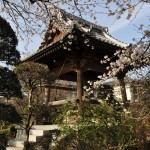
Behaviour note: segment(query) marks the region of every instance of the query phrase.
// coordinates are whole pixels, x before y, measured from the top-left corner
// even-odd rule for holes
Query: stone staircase
[[[38,138],[43,136],[46,131],[50,131],[59,129],[58,128],[58,125],[35,125],[31,128],[29,138],[30,143],[31,142],[37,142],[37,140]],[[8,148],[7,146],[6,150],[23,150],[25,138],[25,132],[22,128],[18,128],[17,132],[16,139],[8,141]]]

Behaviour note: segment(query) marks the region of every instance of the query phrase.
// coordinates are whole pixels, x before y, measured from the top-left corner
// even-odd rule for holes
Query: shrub
[[[0,150],[5,150],[7,145],[7,141],[6,134],[0,131]]]
[[[130,147],[136,147],[138,140],[135,135],[135,130],[138,126],[137,121],[132,118],[132,114],[127,111],[126,109],[122,109],[122,111],[118,111],[114,108],[113,104],[108,104],[108,103],[104,101],[101,103],[96,105],[84,103],[83,105],[81,114],[78,113],[77,108],[72,104],[68,104],[64,109],[63,113],[59,116],[59,120],[63,120],[60,125],[61,127],[61,133],[64,138],[58,142],[58,149],[71,150],[69,149],[87,150],[88,148],[94,150],[102,150],[107,149],[107,150],[111,149],[118,150],[125,150]],[[69,144],[66,146],[60,148],[60,145],[63,145],[62,140],[64,144],[65,139],[69,140]],[[74,118],[74,122],[70,122],[70,118]]]
[[[14,126],[12,126],[9,128],[0,130],[0,150],[5,150],[5,147],[6,149],[8,139],[13,138],[14,138],[16,134],[16,130]]]

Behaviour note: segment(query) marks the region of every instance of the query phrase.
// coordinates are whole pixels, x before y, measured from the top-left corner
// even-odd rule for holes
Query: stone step
[[[37,136],[35,135],[29,135],[29,142],[36,142]]]
[[[17,147],[22,148],[24,147],[24,141],[14,140],[10,140],[9,142],[8,140],[8,145],[13,147]]]
[[[6,147],[6,150],[23,150],[23,148],[19,147]]]
[[[29,134],[32,135],[43,136],[44,132],[44,130],[41,130],[31,129]]]
[[[59,129],[58,125],[34,125],[32,128],[32,129],[37,130],[52,130]]]
[[[40,137],[44,135],[44,131],[45,132],[49,130],[55,130],[59,129],[58,125],[34,125],[30,131],[29,140],[31,142],[36,142],[38,137]],[[23,150],[24,145],[24,141],[22,139],[20,140],[12,140],[8,141],[8,144],[10,146],[5,149],[7,150]]]

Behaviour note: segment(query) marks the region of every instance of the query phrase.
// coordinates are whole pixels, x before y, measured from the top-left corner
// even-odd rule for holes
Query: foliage
[[[20,81],[25,92],[27,92],[28,96],[28,105],[31,106],[35,99],[34,98],[34,93],[36,93],[35,96],[37,96],[38,90],[42,90],[39,88],[46,85],[50,85],[53,81],[54,80],[53,76],[50,72],[47,66],[38,63],[30,62],[26,62],[17,66],[14,71],[17,74],[18,78]]]
[[[48,105],[44,104],[43,105],[43,100],[42,98],[40,102],[36,102],[36,100],[33,104],[32,102],[32,105],[30,109],[30,110],[32,114],[32,121],[34,121],[34,124],[39,124],[37,125],[44,124],[51,124],[53,123],[55,119],[58,114],[55,109]],[[27,100],[23,99],[23,101],[20,106],[20,102],[18,105],[17,103],[17,107],[20,107],[16,109],[19,111],[18,112],[22,115],[24,123],[26,124],[28,116],[28,110],[29,112],[28,104]]]
[[[5,135],[7,139],[12,138],[14,138],[16,133],[16,130],[14,126],[7,126],[7,128],[5,129],[0,130],[0,134],[5,134]]]
[[[140,70],[136,70],[133,72],[131,72],[137,76],[137,79],[133,79],[134,82],[137,83],[137,86],[140,86],[139,93],[140,100],[148,107],[150,108],[150,85],[149,87],[150,83],[150,66],[146,68],[144,69],[146,70],[138,71]]]
[[[0,130],[0,150],[6,150],[7,142],[10,138],[14,138],[16,134],[16,130],[14,126],[9,127],[11,128],[8,127],[5,129]]]
[[[22,97],[21,86],[19,81],[15,73],[7,68],[5,67],[0,67],[0,85],[1,83],[0,90],[0,95],[6,97],[7,99],[7,100],[11,98],[12,97],[16,97],[20,98]]]
[[[143,102],[145,102],[145,103],[150,109],[150,85],[149,87],[150,83],[150,71],[146,76],[146,77],[143,84],[144,88],[143,86],[144,89],[142,95]]]
[[[82,18],[84,16],[89,15],[95,20],[98,14],[106,14],[109,16],[114,16],[118,19],[127,14],[127,19],[131,19],[133,13],[133,17],[132,19],[136,18],[136,17],[139,12],[141,7],[145,4],[149,5],[149,1],[139,0],[134,1],[130,1],[124,0],[125,1],[104,0],[98,1],[100,0],[92,1],[94,0],[85,1],[87,0],[76,1],[72,0],[68,1],[55,1],[29,0],[25,2],[21,1],[16,1],[2,0],[2,12],[4,12],[13,18],[12,20],[15,24],[17,29],[21,31],[25,34],[29,34],[32,35],[38,31],[45,32],[45,29],[43,28],[43,24],[49,24],[49,20],[52,21],[55,17],[61,25],[62,17],[60,8],[64,7],[71,11],[72,9],[72,14],[77,13]],[[134,38],[135,44],[128,47],[124,50],[120,50],[115,53],[115,57],[120,58],[113,63],[109,63],[115,58],[108,58],[106,57],[102,63],[107,62],[105,63],[111,64],[107,68],[108,70],[107,75],[103,74],[102,78],[111,77],[117,77],[123,74],[123,76],[131,69],[145,65],[149,65],[149,38],[150,34],[149,29],[149,25],[145,25],[141,24],[137,29],[140,34],[141,32],[141,38],[139,39]],[[24,24],[24,28],[19,23],[18,19],[22,19]],[[27,36],[29,40],[31,36]],[[94,45],[90,45],[91,47]]]
[[[0,103],[0,124],[1,126],[5,126],[7,124],[21,123],[22,118],[21,117],[19,113],[18,115],[18,113],[15,108],[15,107],[10,104]]]
[[[136,146],[137,142],[138,142],[135,135],[135,130],[138,125],[137,124],[136,120],[133,119],[132,116],[127,110],[123,111],[116,111],[113,106],[105,102],[101,102],[103,103],[95,105],[85,103],[82,111],[82,115],[80,117],[79,115],[76,106],[71,104],[72,105],[68,104],[63,111],[58,120],[63,121],[63,125],[61,123],[62,135],[66,140],[70,140],[68,145],[63,145],[66,147],[59,147],[62,143],[63,139],[58,142],[58,148],[55,149],[63,149],[67,150],[68,149],[81,149],[83,150],[84,148],[87,150],[87,144],[89,148],[90,149],[97,150],[112,149],[121,150],[134,146]]]
[[[150,145],[150,117],[149,112],[150,108],[148,104],[143,101],[139,101],[137,104],[136,102],[131,104],[129,108],[129,111],[131,111],[133,116],[133,119],[136,119],[138,124],[137,128],[136,129],[136,136],[138,140],[138,145],[140,150],[148,150]]]
[[[37,89],[39,87],[47,84],[47,85],[51,84],[53,80],[52,77],[53,77],[48,68],[47,67],[47,66],[37,63],[33,62],[25,62],[23,63],[18,65],[15,69],[16,70],[14,70],[17,75],[19,80],[21,81],[22,85],[26,90],[30,90],[32,89],[33,91]]]
[[[100,76],[100,79],[105,77],[105,80],[108,77],[118,77],[122,75],[122,74],[126,74],[126,73],[134,68],[139,68],[141,67],[150,65],[149,57],[150,55],[150,48],[149,50],[150,45],[149,40],[149,36],[143,35],[146,36],[142,38],[144,38],[144,41],[141,41],[144,45],[142,48],[140,44],[138,45],[131,45],[127,47],[126,52],[125,50],[121,50],[117,51],[116,52],[114,55],[121,59],[117,59],[114,63],[110,58],[107,57],[109,56],[104,56],[104,60],[101,61],[102,64],[107,64],[109,61],[109,66],[107,68],[108,72],[107,73],[107,77],[105,73],[103,76]]]
[[[54,123],[54,121],[56,118],[58,114],[55,109],[56,108],[53,108],[50,106],[45,105],[41,104],[34,104],[36,105],[32,108],[33,114],[34,119],[35,117],[36,123],[37,124],[50,124]]]
[[[23,40],[23,37],[21,33],[23,33],[28,40],[35,34],[37,33],[41,35],[45,30],[44,28],[54,16],[58,16],[59,14],[59,8],[63,8],[68,10],[73,14],[77,13],[80,17],[89,16],[95,21],[98,15],[102,15],[115,16],[116,19],[120,19],[125,13],[127,19],[131,19],[132,16],[136,17],[139,12],[141,7],[145,4],[148,4],[148,1],[144,0],[129,1],[125,0],[121,1],[107,0],[94,0],[96,1],[90,0],[85,0],[77,1],[71,0],[67,1],[63,0],[61,1],[57,0],[51,1],[53,0],[25,0],[27,1],[19,0],[18,1],[12,0],[13,1],[7,0],[2,0],[1,3],[1,11],[4,15],[5,17],[10,19],[14,24],[18,33],[19,37],[20,35]]]
[[[113,57],[119,58],[114,61],[112,59],[114,58],[110,58],[106,55],[102,61],[101,59],[101,63],[104,64],[105,64],[109,65],[105,68],[109,71],[105,72],[102,76],[98,76],[100,80],[95,82],[95,84],[98,88],[100,86],[103,81],[104,80],[114,77],[113,78],[118,80],[121,88],[121,91],[122,99],[125,105],[127,104],[127,98],[125,88],[124,78],[129,71],[143,67],[148,67],[150,64],[150,46],[149,37],[150,35],[148,30],[148,33],[142,35],[142,37],[137,43],[133,45],[129,45],[126,49],[116,51]],[[142,28],[141,30],[143,30]]]
[[[9,128],[5,129],[0,130],[0,134],[5,134],[6,137],[8,137],[12,134],[11,133]]]
[[[16,48],[18,41],[14,31],[13,30],[8,22],[0,16],[0,62],[5,62],[6,65],[14,65],[18,63],[20,58],[20,54]],[[17,78],[16,74],[12,71],[5,67],[1,67],[0,65],[0,96],[3,96],[7,98],[7,100],[11,98],[12,97],[17,97],[21,98],[22,95],[21,90],[21,86]],[[16,110],[14,106],[10,105],[11,104],[0,103],[0,125],[1,129],[7,125],[9,125],[15,123],[20,123],[22,118],[21,117]],[[2,129],[4,130],[0,130],[0,148],[1,150],[5,150],[6,148],[8,136],[9,137],[11,136],[11,132],[10,129]]]
[[[43,125],[44,124],[50,124],[54,123],[54,121],[56,117],[56,114],[58,117],[58,114],[55,109],[50,106],[43,104],[43,99],[40,99],[40,101],[37,100],[37,103],[35,100],[34,104],[33,102],[30,108],[28,106],[28,100],[24,98],[27,98],[28,97],[24,97],[22,102],[18,101],[17,108],[17,109],[22,116],[23,118],[23,124],[21,124],[22,128],[26,130],[26,131],[30,130],[33,124]],[[48,147],[51,140],[51,133],[50,133],[46,131],[42,137],[39,137],[38,136],[36,144],[34,141],[33,143],[31,142],[25,141],[24,146],[25,144],[25,150],[35,149],[43,146],[46,149],[45,147]],[[30,115],[31,117],[29,121],[29,119]],[[46,120],[43,120],[44,119]]]
[[[109,85],[104,84],[100,86],[97,90],[97,98],[100,98],[102,100],[106,100],[110,102],[112,102],[114,99],[113,93],[114,95],[113,90],[113,88]]]
[[[0,130],[0,150],[6,150],[7,143],[8,139],[12,138],[13,137],[14,138],[15,133],[16,135],[16,129],[14,127],[15,126],[5,129]],[[13,131],[12,129],[13,128]]]
[[[5,134],[0,132],[0,148],[1,150],[5,150],[7,145],[7,141],[6,136]]]
[[[14,65],[18,63],[20,58],[20,54],[19,53],[16,49],[16,47],[18,43],[17,37],[16,37],[15,33],[8,22],[0,16],[0,62],[4,62],[8,65]],[[10,97],[21,97],[21,87],[19,82],[14,72],[5,67],[1,67],[0,65],[0,85],[1,83],[0,90],[0,95],[5,97],[8,99],[10,99]]]
[[[130,111],[131,109],[133,113],[133,117],[138,120],[139,126],[138,130],[137,128],[137,132],[136,137],[137,135],[138,139],[144,144],[140,146],[140,149],[149,149],[150,143],[149,137],[150,137],[150,101],[150,90],[149,86],[150,80],[150,74],[149,67],[145,67],[147,68],[144,68],[132,71],[132,80],[131,80],[136,91],[135,92],[137,95],[137,100],[136,98],[134,103],[133,101],[130,105]]]
[[[20,55],[18,51],[16,48],[16,47],[18,43],[17,37],[16,37],[15,33],[8,22],[0,16],[0,61],[6,62],[6,64],[14,65],[15,64],[19,62],[20,56]]]
[[[28,103],[24,108],[25,112],[24,119],[24,127],[26,134],[25,149],[28,150],[29,148],[29,132],[34,123],[35,117],[37,118],[37,115],[41,113],[39,110],[42,108],[43,102],[43,98],[40,99],[38,96],[40,95],[44,86],[47,85],[49,86],[53,81],[53,76],[50,72],[48,68],[44,65],[38,63],[30,62],[24,62],[26,63],[19,64],[14,70],[18,77],[22,85],[23,89],[26,93],[28,98],[27,103]]]

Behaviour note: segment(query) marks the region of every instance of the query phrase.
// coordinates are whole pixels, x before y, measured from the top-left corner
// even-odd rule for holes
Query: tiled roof
[[[107,27],[99,26],[83,19],[71,14],[66,12],[67,11],[61,10],[60,10],[57,15],[58,16],[53,17],[53,23],[55,24],[62,29],[64,29],[65,34],[58,40],[62,40],[66,35],[66,34],[71,33],[71,31],[75,28],[79,30],[85,34],[90,36],[91,37],[96,39],[110,44],[115,45],[121,48],[126,48],[128,45],[114,38],[108,33],[108,29]],[[43,48],[39,50],[42,50],[52,45],[53,43],[48,44],[50,45],[45,45],[45,47],[41,47]],[[51,30],[50,28],[49,30]],[[48,30],[47,32],[49,32]]]
[[[43,52],[57,43],[60,43],[65,38],[72,33],[72,31],[77,29],[78,30],[82,32],[83,34],[88,35],[88,37],[92,38],[96,40],[104,42],[109,44],[114,45],[118,47],[126,49],[125,48],[129,45],[114,38],[108,33],[108,29],[107,27],[99,26],[83,19],[69,13],[63,10],[59,10],[57,16],[52,16],[52,24],[56,25],[58,29],[62,30],[63,28],[64,32],[63,35],[59,38],[56,40],[52,42],[48,42],[51,38],[51,34],[49,33],[55,32],[57,32],[52,30],[51,25],[48,29],[45,35],[45,38],[40,47],[38,51],[30,56],[31,57],[35,55],[36,54],[41,53],[42,50]],[[26,60],[28,59],[27,57]]]

